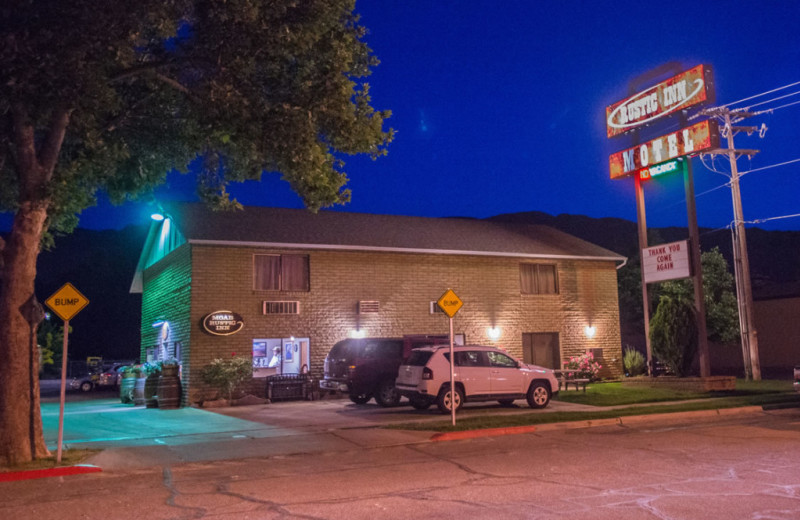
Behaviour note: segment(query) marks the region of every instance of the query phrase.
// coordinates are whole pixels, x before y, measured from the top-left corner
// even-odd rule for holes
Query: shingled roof
[[[322,210],[315,215],[306,210],[247,206],[239,212],[213,211],[201,203],[179,203],[169,207],[168,212],[187,241],[196,244],[243,245],[254,246],[317,249],[358,250],[546,258],[572,258],[622,262],[625,258],[613,252],[547,226],[500,222],[467,218],[437,218],[366,214]]]

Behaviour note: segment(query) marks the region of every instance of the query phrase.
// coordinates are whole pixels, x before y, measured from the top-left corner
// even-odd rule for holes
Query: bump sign
[[[70,283],[66,283],[63,287],[46,300],[46,305],[64,321],[68,321],[84,308],[90,301],[83,295]]]
[[[464,304],[461,300],[452,290],[448,289],[437,302],[440,308],[452,319]]]

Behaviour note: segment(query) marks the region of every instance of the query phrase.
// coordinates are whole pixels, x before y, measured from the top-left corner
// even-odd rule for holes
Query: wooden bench
[[[568,390],[570,385],[574,385],[577,392],[581,388],[585,393],[586,389],[586,385],[591,381],[587,378],[577,378],[568,374],[574,373],[574,369],[555,369],[554,371],[557,376],[559,383],[559,392],[563,388],[564,390]]]

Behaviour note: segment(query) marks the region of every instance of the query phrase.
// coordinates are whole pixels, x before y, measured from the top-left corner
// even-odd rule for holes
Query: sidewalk
[[[410,431],[382,428],[389,423],[442,421],[448,418],[434,409],[421,412],[408,407],[382,408],[375,405],[355,405],[344,399],[301,401],[212,409],[183,408],[174,410],[150,409],[121,404],[117,398],[66,402],[64,425],[64,449],[96,449],[103,450],[86,461],[107,471],[123,471],[137,468],[254,457],[266,457],[381,447],[483,436],[631,424],[637,421],[670,420],[716,416],[721,414],[761,412],[761,407],[617,418],[499,429],[495,432],[483,430],[433,436],[431,431]],[[499,407],[495,404],[466,406],[458,413],[460,418],[486,415],[608,410],[612,409],[554,401],[546,410],[533,411],[526,406]],[[51,450],[57,449],[58,403],[53,401],[41,404],[46,443]]]

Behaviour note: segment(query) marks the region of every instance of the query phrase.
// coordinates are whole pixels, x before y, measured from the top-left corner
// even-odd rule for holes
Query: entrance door
[[[561,368],[561,360],[559,342],[559,335],[556,331],[552,333],[523,333],[523,362],[538,365],[547,368],[556,369]]]

